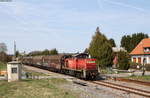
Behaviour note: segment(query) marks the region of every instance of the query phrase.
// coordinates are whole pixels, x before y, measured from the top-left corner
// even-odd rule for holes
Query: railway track
[[[150,82],[143,81],[131,79],[128,79],[120,77],[116,77],[106,76],[106,79],[110,80],[109,79],[117,81],[127,82],[132,83],[138,84],[146,86],[150,86]]]
[[[78,82],[75,81],[74,83],[84,86],[88,86],[87,85],[86,83],[89,82],[95,84],[100,85],[111,88],[118,90],[124,91],[130,93],[131,93],[142,96],[149,98],[150,98],[150,91],[143,90],[135,88],[130,87],[117,84],[109,82],[103,81],[104,80],[94,81],[86,81],[84,80],[85,83],[80,82],[82,83]]]
[[[150,86],[150,82],[141,81],[137,80],[129,79],[121,78],[117,78],[114,80],[126,82],[134,83],[147,86]]]
[[[90,81],[90,82],[95,84],[104,86],[118,90],[124,91],[130,93],[131,93],[142,96],[149,98],[150,98],[150,91],[143,90],[135,88],[130,87],[117,84],[109,82],[101,81]]]

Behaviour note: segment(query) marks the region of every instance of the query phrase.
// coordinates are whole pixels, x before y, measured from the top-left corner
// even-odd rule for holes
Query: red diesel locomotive
[[[88,54],[82,53],[81,54],[71,55],[67,55],[61,54],[57,55],[45,56],[37,56],[27,57],[23,57],[22,62],[24,64],[25,64],[38,67],[43,68],[48,70],[62,73],[71,75],[77,77],[87,79],[95,79],[97,77],[98,73],[98,71],[96,65],[96,59],[90,58],[89,59]]]

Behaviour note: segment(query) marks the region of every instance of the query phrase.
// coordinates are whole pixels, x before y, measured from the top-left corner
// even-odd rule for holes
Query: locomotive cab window
[[[81,54],[76,56],[78,58],[88,58],[88,55],[86,54]]]
[[[17,73],[17,68],[12,68],[11,71],[13,73]]]

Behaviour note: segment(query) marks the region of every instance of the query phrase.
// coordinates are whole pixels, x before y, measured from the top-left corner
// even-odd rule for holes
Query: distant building
[[[150,64],[150,38],[145,38],[147,39],[143,39],[135,48],[136,49],[132,49],[134,50],[130,53],[131,57],[131,61],[135,63],[143,64],[143,60],[145,59],[145,63],[148,64]]]
[[[113,63],[113,68],[117,68],[118,66],[117,67],[118,59],[117,61],[118,57],[118,53],[122,51],[124,52],[128,52],[122,47],[114,47],[112,48],[114,56]]]
[[[123,47],[114,47],[112,48],[113,52],[118,52],[122,51],[127,52]]]

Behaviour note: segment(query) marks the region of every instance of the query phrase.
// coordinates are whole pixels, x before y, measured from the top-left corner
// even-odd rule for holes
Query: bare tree
[[[0,52],[5,52],[6,54],[7,51],[7,47],[5,43],[0,43]]]

